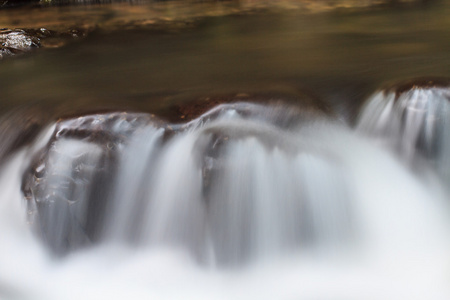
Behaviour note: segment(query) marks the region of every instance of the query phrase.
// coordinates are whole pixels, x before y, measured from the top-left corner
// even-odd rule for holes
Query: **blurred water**
[[[175,31],[144,28],[135,31],[99,28],[85,40],[69,46],[3,61],[0,70],[2,93],[1,145],[0,204],[0,299],[8,299],[231,299],[450,299],[448,144],[448,84],[409,85],[401,90],[389,89],[373,93],[387,81],[430,75],[449,76],[448,5],[443,3],[433,6],[400,10],[380,9],[307,15],[294,11],[271,12],[200,19],[194,25]],[[78,114],[98,110],[128,110],[117,113]],[[211,102],[225,103],[234,103],[211,107]],[[260,104],[242,102],[251,99]]]
[[[2,296],[7,299],[90,299],[99,298],[121,299],[128,297],[166,299],[190,298],[283,299],[429,299],[448,299],[448,209],[445,185],[433,176],[425,180],[418,177],[386,148],[382,148],[339,123],[320,118],[280,125],[275,121],[288,115],[266,114],[248,115],[248,111],[275,111],[273,107],[248,106],[247,111],[238,104],[219,107],[218,112],[196,119],[174,136],[163,139],[165,129],[152,122],[142,122],[142,115],[111,119],[106,115],[93,116],[92,122],[68,121],[44,130],[34,145],[15,154],[3,168],[2,234],[4,246],[0,258],[0,277]],[[113,172],[111,189],[108,193],[106,215],[94,240],[87,244],[80,237],[90,240],[89,232],[75,230],[90,223],[79,218],[92,218],[89,201],[101,201],[91,191],[105,169]],[[94,140],[66,131],[75,123],[81,134],[91,127],[127,135],[111,148],[120,158],[111,160],[113,154]],[[21,194],[21,183],[34,157],[43,150],[45,160],[35,168],[27,210]],[[69,239],[72,246],[68,256],[54,258],[48,250],[55,249],[57,254]],[[36,226],[44,232],[41,242],[30,232]],[[107,166],[117,161],[117,169]],[[74,181],[72,188],[67,188],[68,181]]]

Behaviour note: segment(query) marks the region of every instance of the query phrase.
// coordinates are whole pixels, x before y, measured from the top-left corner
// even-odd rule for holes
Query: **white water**
[[[394,92],[379,92],[370,99],[359,120],[358,129],[363,132],[367,133],[401,153],[401,159],[410,163],[417,163],[424,159],[427,160],[428,165],[436,169],[439,174],[450,181],[450,120],[450,93],[448,88],[438,87],[429,88],[414,88],[397,96]]]
[[[421,180],[394,154],[342,125],[323,120],[309,121],[299,125],[276,126],[271,118],[242,117],[237,110],[225,109],[216,119],[200,121],[167,141],[163,139],[164,130],[149,125],[140,127],[131,134],[129,142],[120,145],[118,167],[100,239],[96,245],[72,252],[61,258],[54,258],[47,247],[32,234],[26,213],[27,209],[20,188],[23,173],[30,163],[30,158],[48,137],[39,138],[40,144],[17,153],[2,170],[0,181],[2,196],[0,204],[0,299],[339,299],[450,299],[450,269],[448,197],[440,180]],[[95,164],[101,149],[87,141],[61,139],[48,155],[46,174],[62,174],[75,165],[63,160],[86,153],[84,163]],[[64,192],[64,182],[47,179],[42,190]],[[82,200],[88,193],[89,185],[83,181],[71,193]],[[63,221],[50,215],[50,228]],[[58,241],[63,231],[51,231]],[[88,167],[81,164],[85,174],[91,174]],[[76,212],[87,208],[80,205]]]

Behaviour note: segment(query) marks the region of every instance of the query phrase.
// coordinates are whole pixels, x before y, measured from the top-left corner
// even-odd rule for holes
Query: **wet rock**
[[[174,122],[187,122],[199,118],[203,121],[207,119],[213,119],[225,111],[230,111],[234,110],[243,116],[258,116],[262,118],[270,116],[273,120],[277,119],[278,124],[284,123],[287,125],[295,119],[302,120],[318,117],[332,117],[334,112],[319,99],[312,95],[300,93],[293,95],[280,94],[267,92],[263,94],[247,93],[240,93],[232,95],[226,95],[205,97],[201,97],[191,100],[186,98],[172,108],[172,115],[168,118]],[[263,108],[265,106],[271,106],[270,112]]]
[[[58,121],[48,144],[40,151],[36,155],[31,166],[24,174],[22,187],[24,195],[28,202],[29,219],[34,225],[38,234],[55,254],[64,254],[71,250],[91,244],[99,239],[102,228],[108,197],[113,186],[119,157],[122,149],[134,132],[147,126],[159,124],[159,121],[147,114],[110,113],[93,115]]]
[[[280,150],[288,154],[295,154],[301,146],[291,134],[304,124],[314,119],[325,118],[326,114],[319,110],[303,109],[302,105],[296,106],[280,102],[272,103],[272,105],[264,105],[246,102],[236,102],[238,103],[221,104],[211,109],[198,118],[181,126],[181,129],[189,131],[202,128],[201,134],[196,143],[196,150],[198,154],[198,163],[202,171],[203,192],[205,199],[211,199],[210,190],[224,168],[224,157],[230,146],[250,138],[257,140],[260,145],[269,151]]]
[[[0,51],[0,58],[6,56],[10,56],[12,55],[30,51],[40,46],[40,42],[39,38],[31,36],[23,30],[2,29],[0,32],[0,44],[1,42]]]
[[[406,161],[412,164],[416,164],[423,160],[432,166],[438,169],[441,174],[450,178],[448,154],[450,150],[450,81],[440,78],[421,78],[395,84],[377,93],[371,97],[361,113],[357,126],[358,130],[377,138],[381,142],[396,150]]]
[[[286,170],[295,165],[296,172],[304,167],[303,163],[309,164],[309,159],[303,160],[303,155],[317,158],[330,166],[334,166],[334,159],[305,141],[307,137],[302,135],[300,128],[306,124],[311,125],[311,121],[324,118],[324,114],[306,113],[297,106],[278,103],[273,105],[265,105],[243,102],[218,105],[184,126],[185,130],[200,133],[194,147],[198,166],[201,171],[202,180],[201,193],[209,218],[209,224],[211,232],[211,243],[214,250],[214,256],[218,264],[233,265],[247,261],[256,251],[255,240],[259,239],[255,235],[260,229],[257,224],[257,218],[253,215],[264,193],[258,194],[266,186],[276,185],[281,194],[285,183],[293,178],[276,181],[285,174],[277,163],[286,163]],[[298,247],[312,242],[315,234],[309,214],[313,202],[318,199],[309,197],[302,185],[303,179],[299,176],[295,181],[295,192],[284,197],[279,194],[273,195],[270,201],[276,207],[284,206],[286,198],[290,206],[289,213],[283,216],[284,220],[288,219],[294,230],[287,230],[282,226],[278,228],[280,234],[275,234],[286,247]],[[267,180],[264,185],[255,185],[257,178]],[[321,180],[330,175],[319,170]],[[272,165],[279,157],[284,157],[286,161],[279,161]],[[291,176],[300,175],[294,171]],[[235,204],[239,209],[233,209]],[[278,226],[274,224],[272,229]]]
[[[37,48],[56,48],[64,46],[74,39],[82,38],[86,36],[87,32],[83,30],[77,29],[64,30],[60,31],[49,30],[45,28],[41,28],[37,29],[0,29],[0,58],[32,51]]]
[[[176,182],[184,181],[171,172],[177,168],[189,167],[186,171],[194,182],[199,194],[195,197],[200,211],[214,202],[221,202],[215,191],[233,163],[229,158],[228,151],[248,142],[257,149],[268,150],[268,153],[281,151],[287,155],[296,155],[299,146],[295,131],[306,122],[323,115],[302,110],[300,106],[282,104],[278,102],[267,105],[244,102],[217,105],[199,117],[184,124],[168,124],[149,114],[141,113],[105,113],[62,119],[57,122],[48,143],[37,152],[23,178],[22,191],[28,202],[29,220],[43,240],[55,254],[63,255],[75,249],[96,243],[105,238],[105,227],[116,226],[116,231],[122,231],[126,238],[138,243],[146,241],[145,236],[140,242],[141,230],[136,219],[144,222],[145,218],[139,210],[148,205],[148,195],[152,194],[153,185],[161,175],[165,179],[173,175]],[[148,221],[150,232],[159,232],[149,235],[154,238],[179,242],[199,254],[199,244],[185,238],[185,228],[171,227],[172,234],[170,238],[160,232],[160,226]],[[121,206],[120,210],[130,210],[130,220],[123,220],[123,228],[116,224],[118,220],[107,213]],[[117,195],[116,182],[128,182],[130,176],[136,176],[135,182],[128,184],[134,188],[125,194],[123,185]],[[203,221],[197,219],[192,233],[186,233],[200,238]],[[160,165],[159,160],[167,159],[165,150],[170,152],[178,163]],[[131,201],[138,202],[140,206],[128,208],[128,203],[121,202],[129,196]],[[160,202],[160,194],[165,195],[165,185],[154,195]],[[177,200],[184,200],[184,195],[175,192]],[[163,170],[163,176],[155,170]],[[151,227],[157,226],[158,230]]]
[[[414,79],[408,80],[404,82],[394,84],[384,89],[384,93],[388,94],[389,93],[395,93],[397,101],[402,95],[411,91],[418,90],[427,90],[443,88],[444,89],[450,87],[450,81],[445,78],[416,78]]]

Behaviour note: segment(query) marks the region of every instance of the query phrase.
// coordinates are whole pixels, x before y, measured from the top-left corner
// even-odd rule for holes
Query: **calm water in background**
[[[269,92],[296,93],[300,90],[307,90],[346,115],[353,114],[352,109],[364,100],[366,96],[386,82],[425,76],[448,76],[450,71],[450,22],[448,18],[450,7],[442,2],[435,5],[403,8],[380,8],[355,11],[349,10],[318,14],[305,14],[300,10],[279,10],[221,17],[196,18],[194,23],[178,30],[120,30],[112,32],[104,28],[95,31],[86,39],[68,45],[60,49],[39,51],[22,57],[3,61],[0,70],[0,82],[2,93],[1,107],[6,108],[31,102],[64,105],[65,111],[83,107],[104,108],[112,104],[156,112],[180,97],[207,96],[223,93]],[[40,11],[32,10],[30,14],[39,16]],[[7,9],[0,14],[9,14]]]

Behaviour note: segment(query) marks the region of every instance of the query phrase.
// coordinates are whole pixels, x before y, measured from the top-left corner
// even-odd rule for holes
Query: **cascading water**
[[[4,246],[0,251],[0,294],[8,299],[148,299],[449,299],[449,226],[445,182],[428,180],[416,175],[387,148],[335,121],[321,114],[304,113],[291,106],[236,103],[221,105],[184,125],[170,125],[148,114],[120,113],[99,114],[59,121],[46,129],[31,145],[16,152],[3,167],[0,180],[3,197],[0,221]],[[436,90],[409,91],[398,99],[388,94],[379,94],[372,99],[357,126],[367,132],[375,131],[387,140],[401,140],[399,144],[422,158],[422,144],[409,136],[423,132],[426,143],[436,143],[428,128],[445,131],[445,126],[437,123],[422,130],[401,123],[423,126],[408,115],[410,98],[426,93],[425,106],[437,101],[442,103],[447,91],[444,87]],[[401,119],[387,118],[395,128],[387,128],[383,119],[386,114],[398,114],[394,103],[399,103]],[[439,139],[439,160],[445,156],[445,136]],[[429,109],[429,116],[437,114]]]
[[[400,154],[402,159],[408,163],[436,169],[439,175],[450,181],[450,161],[448,153],[450,153],[450,106],[449,102],[450,96],[450,91],[446,82],[441,80],[417,80],[398,87],[376,93],[369,101],[362,113],[357,126],[359,130],[377,139]]]

